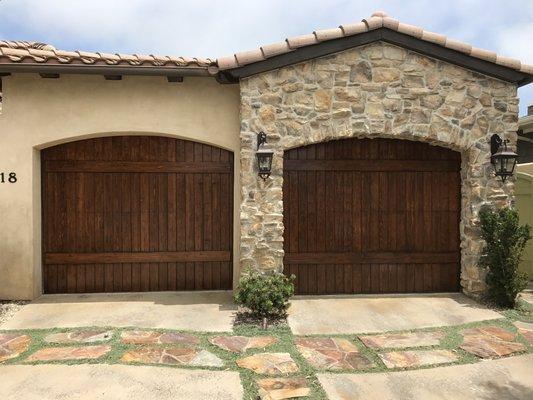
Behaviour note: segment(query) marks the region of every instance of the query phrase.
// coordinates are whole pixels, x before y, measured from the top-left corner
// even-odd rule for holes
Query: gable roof
[[[533,65],[524,64],[519,60],[502,56],[418,27],[400,22],[380,10],[358,23],[342,25],[337,28],[315,31],[310,34],[289,38],[281,42],[262,46],[254,50],[236,53],[230,56],[217,59],[148,55],[57,50],[53,45],[35,42],[15,41],[0,41],[0,75],[13,72],[112,74],[183,76],[214,76],[222,83],[234,83],[244,77],[304,61],[378,41],[385,41],[442,60],[507,81],[516,83],[520,86],[533,81]]]
[[[533,65],[524,64],[519,60],[499,55],[494,52],[474,47],[469,44],[435,33],[413,25],[403,23],[388,16],[384,11],[377,11],[369,18],[358,23],[342,25],[337,28],[314,31],[310,34],[287,38],[284,41],[262,46],[254,50],[236,53],[234,55],[217,59],[218,70],[229,72],[230,77],[237,79],[270,69],[294,63],[380,40],[385,41],[408,48],[506,80],[511,80],[523,85],[533,80]],[[484,67],[491,64],[500,67],[487,72]],[[310,52],[308,48],[318,48],[321,44],[323,51]],[[505,69],[520,73],[518,74],[505,74]],[[262,64],[264,68],[259,67],[247,68],[247,66]],[[299,57],[296,55],[288,56],[292,53],[303,53],[307,53]],[[285,63],[282,59],[284,55],[289,62]],[[468,59],[481,62],[468,63]],[[267,63],[271,60],[279,61]],[[337,47],[332,43],[337,42]],[[344,40],[344,46],[340,43]]]

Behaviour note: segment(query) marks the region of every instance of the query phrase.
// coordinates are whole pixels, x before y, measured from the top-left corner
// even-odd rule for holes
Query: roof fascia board
[[[425,41],[385,28],[379,28],[374,30],[355,35],[327,41],[293,50],[293,51],[251,64],[222,72],[236,80],[257,74],[325,56],[378,41],[383,41],[444,61],[487,75],[506,81],[516,83],[521,86],[533,81],[533,76],[483,60],[475,58],[455,50],[449,49],[430,42]]]
[[[204,76],[215,77],[207,69],[201,68],[188,68],[186,67],[180,68],[145,66],[120,66],[76,65],[38,64],[18,64],[14,63],[4,64],[0,63],[0,73],[34,73],[57,74],[82,74],[105,75],[130,75],[153,76]]]

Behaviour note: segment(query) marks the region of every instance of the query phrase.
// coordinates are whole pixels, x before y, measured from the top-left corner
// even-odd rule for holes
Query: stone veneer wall
[[[504,184],[494,177],[490,159],[489,137],[495,132],[516,143],[518,104],[515,85],[492,78],[391,45],[379,42],[373,44],[243,79],[241,83],[241,167],[242,196],[241,211],[241,268],[274,269],[281,271],[283,267],[283,210],[282,191],[284,150],[310,144],[342,138],[373,137],[397,138],[422,141],[460,151],[462,156],[461,269],[461,284],[465,293],[475,297],[483,293],[485,288],[483,271],[476,266],[483,242],[479,238],[478,211],[483,204],[490,203],[500,206],[508,204],[513,187],[513,181]],[[258,177],[255,158],[256,134],[260,131],[267,132],[269,145],[274,151],[272,176],[265,182]]]

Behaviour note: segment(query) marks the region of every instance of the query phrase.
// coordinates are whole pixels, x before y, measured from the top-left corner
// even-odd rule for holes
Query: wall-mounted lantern
[[[264,146],[267,141],[267,137],[264,132],[260,132],[257,136],[257,149],[256,153],[258,165],[258,174],[264,181],[270,176],[271,172],[273,156],[273,151],[268,149],[264,148]]]
[[[512,176],[516,165],[517,158],[517,154],[507,149],[508,140],[503,140],[499,135],[495,134],[491,136],[491,162],[495,170],[495,175],[500,177],[504,183],[508,177]]]

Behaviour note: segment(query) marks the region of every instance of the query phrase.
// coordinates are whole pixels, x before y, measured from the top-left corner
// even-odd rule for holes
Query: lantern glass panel
[[[268,154],[260,154],[259,157],[259,167],[262,171],[270,169],[272,160],[272,156]]]

